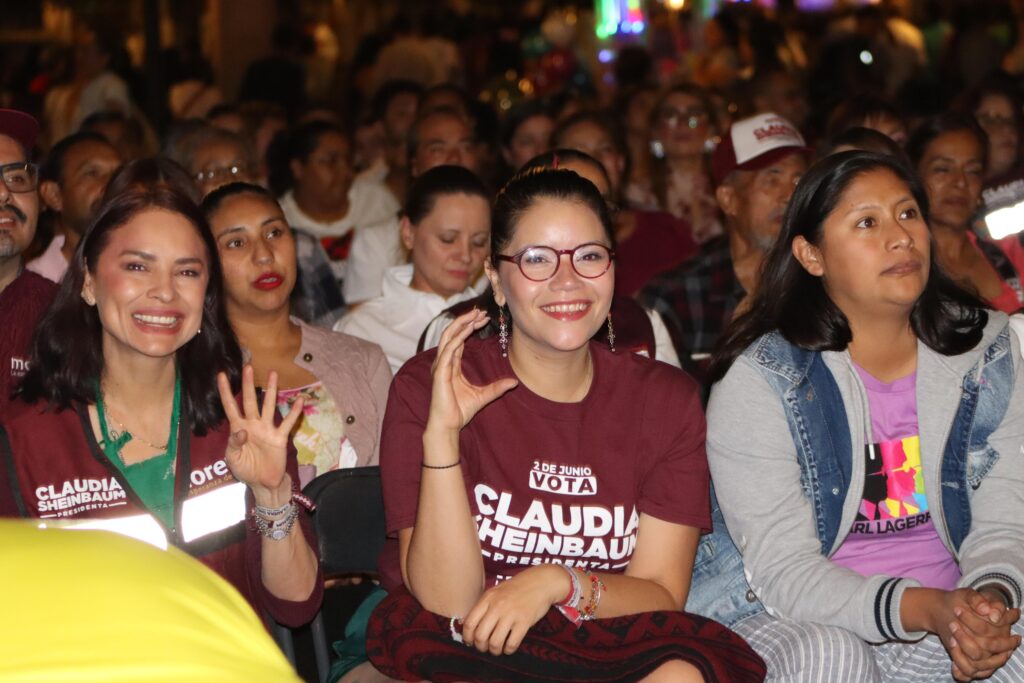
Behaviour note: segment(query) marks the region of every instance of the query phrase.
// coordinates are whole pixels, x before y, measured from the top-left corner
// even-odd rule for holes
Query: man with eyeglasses
[[[63,139],[53,146],[40,172],[39,194],[51,216],[54,235],[49,245],[41,255],[27,264],[27,269],[57,283],[63,276],[83,234],[95,215],[110,177],[121,166],[122,158],[116,148],[98,133],[81,131]]]
[[[53,298],[56,288],[52,282],[23,268],[21,255],[34,238],[39,212],[38,168],[28,160],[39,131],[39,123],[28,114],[14,110],[0,109],[0,424],[4,420],[11,392],[28,368],[30,342],[37,320]]]
[[[653,279],[637,296],[641,304],[658,312],[668,328],[683,366],[700,381],[717,340],[736,314],[743,310],[755,288],[763,259],[778,235],[786,208],[798,181],[807,167],[808,148],[794,124],[774,113],[765,113],[735,122],[712,154],[711,169],[716,188],[715,197],[725,219],[725,235],[707,242],[693,259]]]

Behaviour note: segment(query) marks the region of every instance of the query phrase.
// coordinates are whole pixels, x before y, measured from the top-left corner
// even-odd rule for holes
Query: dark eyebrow
[[[239,232],[244,232],[247,228],[244,226],[234,226],[236,227],[229,228],[217,235],[218,241],[222,237],[229,234]]]
[[[157,259],[155,255],[146,252],[135,250],[126,250],[121,253],[121,256],[134,256],[150,262],[155,262]],[[200,257],[183,257],[175,260],[175,264],[193,264],[197,263],[201,265],[205,265],[205,262]]]
[[[126,250],[121,253],[121,256],[129,255],[138,257],[148,261],[155,261],[156,257],[152,254],[146,252],[135,250]]]

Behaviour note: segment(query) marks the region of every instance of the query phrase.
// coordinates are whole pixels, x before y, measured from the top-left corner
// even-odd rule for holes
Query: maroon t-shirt
[[[0,292],[0,378],[0,424],[4,421],[10,400],[10,395],[27,371],[29,362],[31,340],[38,320],[51,302],[58,288],[55,284],[33,272],[24,270],[21,274]]]
[[[668,212],[660,211],[634,210],[636,225],[633,234],[618,244],[616,251],[616,293],[632,297],[652,278],[671,269],[696,255],[701,247],[693,240],[690,224]]]
[[[703,529],[710,529],[709,476],[705,452],[705,423],[697,386],[682,370],[629,353],[613,353],[602,344],[590,343],[595,373],[589,394],[579,404],[547,401],[521,384],[479,412],[460,434],[461,465],[471,508],[475,516],[488,580],[495,583],[530,566],[555,560],[573,566],[611,572],[624,572],[633,552],[640,512],[669,522]],[[415,356],[399,372],[392,385],[384,423],[380,458],[387,526],[390,534],[415,525],[421,472],[422,436],[429,410],[433,350]],[[480,385],[514,374],[507,358],[502,358],[495,338],[468,340],[461,365],[468,381]],[[382,572],[393,577],[397,567],[382,566]]]

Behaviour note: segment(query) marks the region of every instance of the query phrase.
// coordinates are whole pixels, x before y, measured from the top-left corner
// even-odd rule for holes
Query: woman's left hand
[[[567,594],[571,582],[564,570],[549,564],[532,567],[485,591],[476,604],[464,618],[462,634],[465,644],[483,652],[489,652],[494,655],[511,654],[517,650],[529,629],[541,619],[553,605]]]
[[[276,426],[277,372],[270,372],[261,410],[258,404],[252,366],[246,365],[242,372],[242,412],[240,412],[225,374],[219,372],[217,380],[220,397],[231,432],[225,455],[225,460],[233,475],[251,488],[257,501],[273,502],[282,497],[286,500],[291,494],[291,482],[285,469],[288,438],[302,412],[303,398],[296,400],[287,416]]]

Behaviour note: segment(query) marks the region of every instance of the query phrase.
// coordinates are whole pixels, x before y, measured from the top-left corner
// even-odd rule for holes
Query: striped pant
[[[950,660],[938,636],[931,635],[916,643],[888,643],[880,645],[868,644],[853,633],[838,627],[776,619],[763,613],[748,619],[733,627],[765,661],[768,671],[767,681],[781,683],[952,683]],[[1003,667],[987,680],[996,683],[1024,683],[1024,656],[1019,649]],[[1024,627],[1020,621],[1012,628],[1015,634],[1024,635]]]

